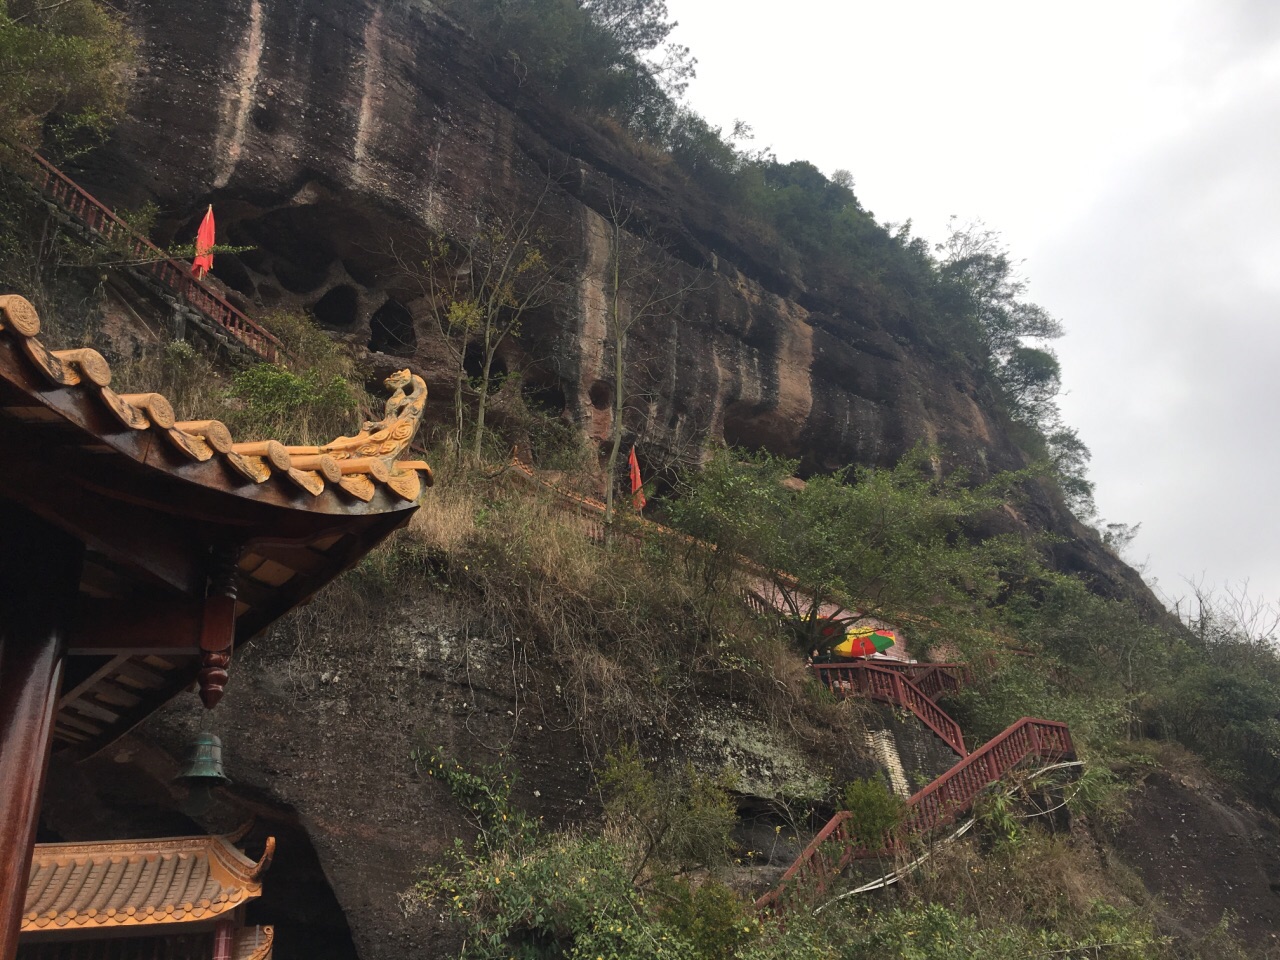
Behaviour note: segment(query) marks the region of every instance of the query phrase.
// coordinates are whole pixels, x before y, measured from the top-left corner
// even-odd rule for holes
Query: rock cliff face
[[[209,199],[216,204],[224,239],[256,249],[219,260],[214,274],[257,311],[276,305],[306,307],[327,327],[376,352],[407,358],[426,375],[438,398],[451,395],[423,288],[406,277],[396,258],[418,260],[425,236],[467,236],[482,210],[514,213],[538,208],[569,290],[556,305],[537,312],[498,357],[499,367],[522,371],[524,388],[599,439],[609,431],[612,384],[604,320],[610,198],[622,198],[633,213],[627,227],[684,293],[676,309],[632,331],[634,417],[626,426],[654,449],[676,447],[702,435],[800,457],[808,470],[893,462],[920,440],[938,443],[950,461],[981,474],[1023,464],[983,386],[939,362],[902,316],[870,303],[855,290],[811,289],[762,242],[751,238],[669,166],[642,160],[616,137],[546,103],[424,0],[214,0],[193,4],[129,0],[128,11],[144,43],[130,116],[110,147],[89,160],[80,175],[109,201],[123,206],[155,201],[170,236],[184,241]],[[1142,592],[1138,580],[1074,523],[1056,498],[1043,491],[1013,520],[1068,535],[1060,565],[1093,573],[1109,592]]]

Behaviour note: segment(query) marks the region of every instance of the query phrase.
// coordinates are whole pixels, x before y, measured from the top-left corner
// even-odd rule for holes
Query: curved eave
[[[269,863],[271,854],[256,862],[246,857],[223,836],[198,836],[147,840],[37,844],[34,848],[20,931],[26,936],[81,931],[118,931],[174,925],[206,924],[262,895],[262,875]],[[274,840],[268,840],[268,850],[274,849]]]
[[[265,523],[281,523],[277,510],[325,516],[348,517],[412,510],[416,505],[379,486],[370,501],[364,502],[328,484],[318,496],[279,478],[255,484],[229,467],[224,457],[216,456],[202,462],[192,460],[156,435],[156,430],[134,430],[123,426],[91,393],[80,386],[51,386],[24,355],[22,345],[12,337],[0,336],[0,378],[25,398],[81,431],[81,446],[104,446],[139,466],[170,479],[185,488],[186,498],[198,501],[210,518],[233,516]],[[31,413],[32,404],[20,405],[21,396],[0,397],[2,406],[24,410],[31,423],[50,423],[47,417]],[[149,504],[166,512],[175,512],[163,499]]]

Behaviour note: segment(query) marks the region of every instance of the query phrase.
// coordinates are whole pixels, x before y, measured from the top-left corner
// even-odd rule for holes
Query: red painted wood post
[[[1038,725],[1032,722],[1029,726],[1029,737],[1032,751],[1038,756],[1042,756],[1042,748],[1040,735]]]
[[[234,922],[228,919],[224,919],[219,921],[215,927],[213,951],[213,960],[232,960],[234,945]]]
[[[11,960],[16,955],[33,845],[35,840],[63,669],[65,643],[64,622],[75,608],[84,546],[20,508],[0,501],[0,960]]]
[[[988,750],[984,758],[987,768],[989,781],[994,781],[999,779],[1001,774],[998,763],[995,756],[995,749]]]

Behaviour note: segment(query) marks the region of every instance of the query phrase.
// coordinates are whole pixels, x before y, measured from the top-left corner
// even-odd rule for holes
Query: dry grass
[[[214,365],[205,353],[186,341],[173,341],[161,347],[148,351],[135,358],[117,362],[112,365],[113,388],[122,393],[141,392],[155,392],[164,395],[172,405],[179,420],[202,419],[223,419],[233,410],[226,396],[231,381],[222,370]]]
[[[854,733],[860,722],[854,711],[816,695],[800,656],[772,626],[756,620],[741,603],[733,579],[704,579],[685,541],[672,542],[639,529],[621,531],[606,548],[586,536],[592,520],[554,494],[506,471],[489,472],[440,459],[436,485],[397,549],[432,556],[451,588],[469,597],[471,627],[497,640],[530,639],[549,662],[592,755],[600,756],[619,738],[638,739],[685,730],[692,704],[725,701],[750,705],[752,717],[810,744],[825,740],[862,743]]]
[[[1112,862],[1105,862],[1092,842],[1033,832],[1015,844],[1000,845],[984,856],[978,840],[962,840],[938,852],[922,871],[905,882],[903,892],[909,899],[947,904],[952,909],[974,916],[982,927],[996,928],[1012,926],[1068,932],[1082,937],[1088,935],[1088,918],[1098,901],[1125,910],[1137,909],[1149,914],[1155,910],[1139,879],[1126,869]]]
[[[595,126],[617,144],[630,152],[638,158],[643,160],[652,168],[658,170],[667,170],[675,167],[675,162],[670,153],[661,148],[636,137],[624,128],[615,118],[601,114],[593,117]]]

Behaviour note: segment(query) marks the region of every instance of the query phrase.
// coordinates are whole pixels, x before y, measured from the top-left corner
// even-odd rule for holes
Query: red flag
[[[196,254],[192,268],[193,275],[198,279],[202,279],[213,268],[213,255],[212,251],[215,244],[215,225],[212,205],[209,205],[207,212],[200,225],[196,240]]]
[[[634,445],[629,456],[629,462],[633,504],[636,510],[641,510],[647,505],[647,500],[643,492],[639,466]]]

